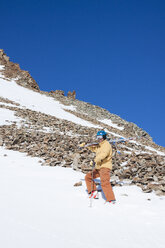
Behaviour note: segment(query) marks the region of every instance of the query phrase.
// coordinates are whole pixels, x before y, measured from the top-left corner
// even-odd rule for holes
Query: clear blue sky
[[[77,99],[85,101],[103,107],[127,120],[135,123],[149,133],[157,144],[165,146],[165,34],[165,1],[155,0],[63,0],[34,0],[22,1],[0,0],[0,48],[3,48],[13,61],[19,63],[22,69],[28,70],[40,86],[40,89],[47,91],[59,89],[63,90],[67,93],[70,90],[76,90],[77,95]]]

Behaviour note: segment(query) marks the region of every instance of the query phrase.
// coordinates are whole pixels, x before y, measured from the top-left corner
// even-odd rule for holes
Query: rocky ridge
[[[3,49],[0,49],[0,65],[4,66],[3,67],[3,70],[1,70],[2,75],[7,79],[9,80],[14,79],[17,83],[18,84],[24,87],[26,87],[36,91],[38,91],[40,90],[38,85],[34,79],[31,76],[28,71],[22,70],[21,69],[19,65],[19,64],[11,62],[10,59],[5,53]]]
[[[74,115],[86,120],[95,125],[99,125],[107,131],[110,139],[116,139],[116,137],[133,137],[137,139],[125,143],[119,144],[117,148],[113,146],[113,168],[111,180],[113,185],[119,186],[125,184],[135,184],[141,187],[144,192],[150,192],[154,190],[158,195],[165,195],[165,148],[159,146],[155,144],[149,134],[134,124],[126,121],[102,108],[75,99],[75,92],[66,97],[62,91],[45,92],[41,92],[32,79],[30,75],[24,78],[19,69],[9,69],[9,67],[20,68],[12,64],[0,49],[0,65],[4,66],[2,75],[7,79],[16,78],[16,81],[22,86],[27,87],[40,93],[51,97],[63,104],[69,106],[74,106],[76,110],[66,110]],[[25,152],[30,156],[37,156],[41,158],[41,165],[70,167],[75,170],[79,170],[85,173],[91,170],[89,163],[93,158],[94,154],[90,153],[88,149],[80,149],[78,145],[82,142],[87,142],[95,141],[95,135],[98,129],[94,128],[85,127],[66,120],[61,119],[22,107],[17,103],[10,100],[0,97],[0,109],[7,109],[13,112],[18,117],[20,121],[16,122],[7,123],[7,125],[0,126],[0,146],[4,146],[8,149]],[[115,126],[111,126],[103,123],[103,119],[110,119]],[[20,81],[17,81],[18,76]]]

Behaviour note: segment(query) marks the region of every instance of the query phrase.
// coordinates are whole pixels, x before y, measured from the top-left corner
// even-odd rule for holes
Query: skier
[[[88,149],[96,153],[96,156],[94,161],[95,163],[95,167],[92,172],[87,173],[85,177],[85,180],[88,192],[90,198],[98,199],[98,193],[96,187],[96,185],[93,179],[100,177],[102,189],[106,198],[106,202],[113,203],[117,202],[116,201],[110,182],[110,172],[112,168],[112,148],[108,141],[106,139],[106,132],[102,130],[98,132],[97,133],[97,138],[99,145],[96,144],[89,146],[88,145]],[[79,147],[84,147],[86,143],[82,143]]]

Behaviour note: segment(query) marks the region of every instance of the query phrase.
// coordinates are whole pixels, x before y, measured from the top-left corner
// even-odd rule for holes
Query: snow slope
[[[116,124],[115,124],[109,119],[105,119],[103,120],[98,120],[101,122],[107,125],[111,126],[120,130],[123,130],[124,128],[125,127],[121,127]]]
[[[72,114],[65,111],[65,109],[75,110],[73,106],[65,106],[61,104],[57,101],[51,97],[46,96],[28,89],[20,86],[16,84],[14,80],[8,81],[4,79],[0,78],[0,97],[6,98],[19,104],[21,108],[25,108],[30,109],[35,111],[39,111],[46,114],[54,116],[58,118],[67,120],[83,126],[98,128],[102,128],[99,126],[93,125],[93,124],[80,118],[79,118]]]
[[[0,72],[0,97],[6,98],[11,100],[17,103],[19,103],[21,108],[24,107],[32,110],[39,111],[43,113],[47,114],[70,121],[74,122],[74,123],[89,127],[99,128],[103,128],[101,126],[97,126],[87,121],[81,119],[72,114],[65,111],[65,109],[75,110],[75,107],[71,106],[65,106],[61,104],[57,101],[51,97],[46,96],[28,89],[20,86],[16,84],[14,80],[9,81],[5,79],[3,75]],[[112,122],[109,118],[104,120],[98,120],[101,122],[108,125],[123,131],[124,127],[120,127]],[[0,66],[0,70],[2,69]]]
[[[40,166],[38,158],[31,158],[22,153],[6,150],[0,146],[0,247],[6,248],[30,248],[34,248],[38,247],[43,248],[52,248],[56,247],[61,248],[98,248],[102,247],[107,248],[111,247],[116,248],[164,248],[165,244],[164,228],[165,212],[165,198],[157,196],[153,194],[144,194],[137,186],[121,187],[115,187],[114,190],[117,200],[117,205],[112,205],[104,204],[104,198],[100,195],[100,200],[93,200],[93,204],[92,208],[88,207],[89,203],[85,189],[84,174],[69,169],[58,167],[46,167]],[[80,181],[84,182],[82,187],[73,187],[74,183]]]
[[[3,70],[4,68],[4,66],[2,65],[0,65],[0,70]]]
[[[10,125],[14,122],[20,122],[22,119],[18,117],[15,116],[13,111],[6,109],[4,109],[0,108],[0,125]]]

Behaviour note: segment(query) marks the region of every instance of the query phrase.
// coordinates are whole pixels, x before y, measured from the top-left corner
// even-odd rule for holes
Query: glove
[[[90,165],[93,166],[93,161],[90,161]]]
[[[101,164],[101,161],[95,158],[94,161],[96,163],[99,165]]]
[[[85,143],[83,143],[78,146],[80,147],[84,147],[85,145]]]

